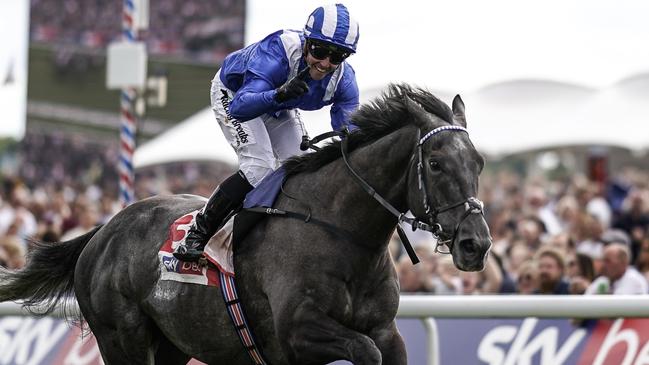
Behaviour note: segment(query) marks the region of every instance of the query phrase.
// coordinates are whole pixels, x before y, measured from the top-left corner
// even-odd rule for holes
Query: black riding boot
[[[203,251],[208,241],[225,222],[224,221],[232,212],[239,209],[243,202],[247,193],[253,188],[248,182],[241,171],[227,178],[212,194],[202,211],[197,214],[195,222],[191,227],[186,238],[184,245],[179,245],[173,253],[174,257],[182,261],[189,262],[197,262],[203,255]]]

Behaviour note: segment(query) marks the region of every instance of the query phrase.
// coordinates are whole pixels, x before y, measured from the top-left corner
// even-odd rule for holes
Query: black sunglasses
[[[315,58],[319,60],[323,60],[328,57],[331,64],[339,64],[343,62],[346,58],[350,56],[350,52],[342,50],[336,46],[315,42],[310,40],[307,44],[307,48],[310,54]]]

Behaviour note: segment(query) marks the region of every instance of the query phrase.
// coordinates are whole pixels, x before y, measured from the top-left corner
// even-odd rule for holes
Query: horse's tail
[[[65,298],[71,298],[74,294],[74,274],[77,261],[83,249],[93,236],[102,227],[101,225],[87,233],[68,241],[56,243],[47,243],[34,241],[27,258],[27,266],[17,271],[10,271],[0,267],[0,302],[11,301],[22,301],[23,306],[29,310],[43,315],[48,314],[55,310],[59,304],[63,304],[63,313],[68,314]]]

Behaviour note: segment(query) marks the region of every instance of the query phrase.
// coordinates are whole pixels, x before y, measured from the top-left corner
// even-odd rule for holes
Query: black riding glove
[[[276,90],[275,101],[279,103],[283,103],[290,100],[297,98],[304,94],[308,93],[309,89],[308,84],[304,81],[308,78],[309,72],[309,66],[307,66],[294,77],[278,88]]]

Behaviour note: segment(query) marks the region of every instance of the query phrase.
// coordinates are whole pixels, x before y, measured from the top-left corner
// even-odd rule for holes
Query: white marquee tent
[[[373,98],[390,82],[403,81],[426,87],[448,103],[457,92],[465,101],[471,137],[479,150],[496,155],[543,147],[572,144],[596,144],[620,146],[635,149],[649,149],[649,47],[648,2],[640,0],[622,0],[614,2],[603,0],[551,0],[528,2],[512,0],[454,0],[431,2],[404,0],[399,2],[385,1],[347,1],[346,5],[362,26],[358,52],[350,60],[356,71],[363,101]],[[135,159],[136,166],[191,159],[218,159],[233,162],[236,158],[222,136],[208,107],[176,127],[137,149]],[[281,27],[300,28],[308,13],[322,1],[278,1],[249,0],[247,6],[247,44]],[[328,130],[328,110],[303,113],[310,135]]]

